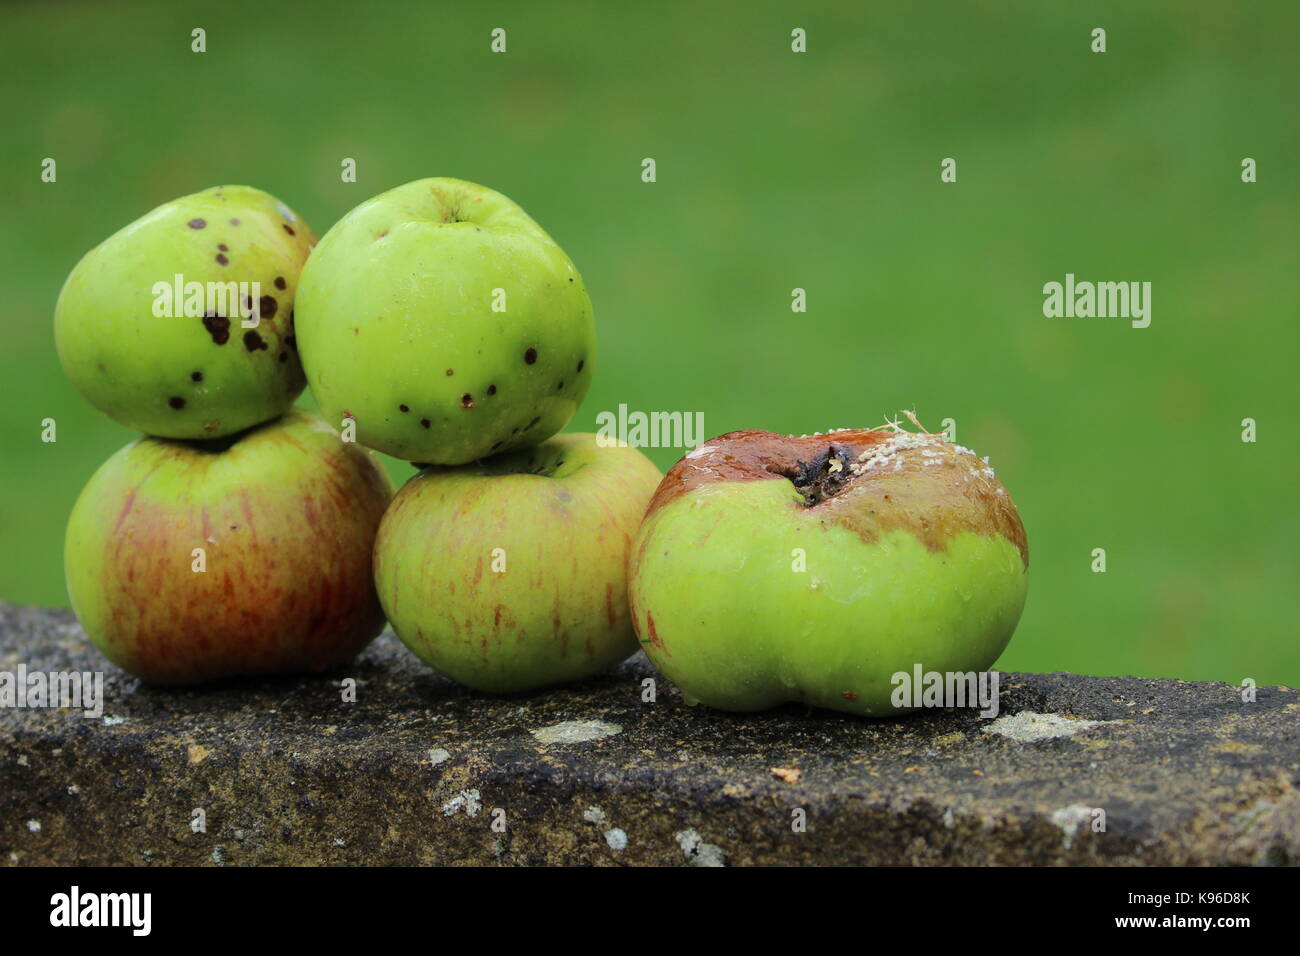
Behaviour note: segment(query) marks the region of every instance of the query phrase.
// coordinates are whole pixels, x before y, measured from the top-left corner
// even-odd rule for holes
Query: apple
[[[279,419],[218,441],[196,442],[142,438],[117,451],[90,479],[73,509],[66,533],[65,568],[71,604],[89,638],[112,662],[145,681],[158,684],[190,684],[229,676],[320,671],[350,659],[383,629],[384,617],[373,586],[371,553],[380,518],[392,495],[392,484],[368,451],[342,441],[333,427],[295,408]]]
[[[661,475],[643,453],[624,445],[603,445],[591,434],[565,434],[532,448],[453,468],[427,467],[402,487],[382,521],[375,546],[375,573],[380,600],[396,633],[417,656],[443,674],[478,690],[500,693],[524,691],[588,677],[635,652],[637,646],[626,601],[626,563],[633,536]]]
[[[791,437],[758,430],[724,434],[691,451],[669,471],[654,496],[635,541],[629,572],[630,605],[639,639],[652,663],[678,686],[687,700],[727,710],[752,711],[791,701],[872,717],[901,712],[891,704],[892,675],[922,666],[927,671],[981,671],[993,664],[1011,637],[1026,598],[1028,556],[1025,532],[1014,504],[986,462],[937,435],[905,433],[895,427]]]
[[[274,196],[248,186],[222,186],[167,202],[119,231],[82,257],[63,285],[55,310],[55,339],[60,361],[73,384],[95,407],[123,425],[155,436],[188,439],[223,437],[277,417],[292,405],[306,383],[295,349],[294,304],[300,271],[316,239],[310,227]]]
[[[585,285],[566,253],[517,205],[501,193],[462,180],[437,178],[409,183],[372,198],[349,212],[322,238],[302,274],[296,317],[298,343],[312,391],[329,420],[354,419],[358,442],[401,459],[439,465],[458,465],[511,449],[538,444],[568,424],[590,385],[595,353],[594,320]]]

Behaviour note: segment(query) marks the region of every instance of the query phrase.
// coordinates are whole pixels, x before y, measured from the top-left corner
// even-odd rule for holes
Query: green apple
[[[310,228],[274,196],[247,186],[221,186],[165,203],[113,235],[84,256],[66,280],[55,309],[55,340],[61,363],[74,385],[95,407],[123,425],[155,436],[192,439],[225,436],[274,418],[290,407],[306,383],[294,346],[293,311],[299,273],[316,239]]]
[[[565,434],[537,446],[456,468],[426,468],[399,491],[380,527],[375,548],[375,575],[381,601],[394,630],[414,653],[438,671],[473,688],[498,693],[523,691],[589,677],[636,651],[626,598],[626,563],[631,541],[661,474],[642,453],[624,445],[601,445],[593,434]]]
[[[71,603],[91,641],[115,664],[152,684],[187,684],[230,676],[319,671],[348,660],[382,630],[384,619],[373,585],[372,548],[380,518],[393,493],[390,481],[368,452],[342,440],[326,422],[295,409],[280,419],[221,440],[196,442],[142,438],[117,451],[92,477],[75,504],[66,532],[65,567]]]
[[[639,640],[654,665],[677,685],[687,700],[729,710],[752,711],[791,701],[871,716],[900,713],[891,700],[895,673],[981,671],[994,663],[1016,627],[1026,595],[1028,558],[1025,534],[1015,506],[984,460],[938,436],[872,429],[792,438],[762,431],[732,432],[703,444],[673,467],[657,490],[635,541],[629,572],[630,603]]]
[[[454,179],[425,179],[394,188],[355,207],[324,236],[303,272],[297,314],[299,345],[308,380],[322,409],[333,422],[354,418],[358,442],[402,459],[440,465],[459,465],[502,451],[538,444],[568,424],[590,385],[595,348],[592,308],[582,278],[560,247],[512,200],[485,187]]]

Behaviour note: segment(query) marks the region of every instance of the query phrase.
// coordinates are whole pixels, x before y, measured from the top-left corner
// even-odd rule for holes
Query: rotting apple
[[[656,492],[636,539],[629,570],[631,607],[639,639],[652,662],[693,702],[738,711],[759,710],[791,700],[872,717],[901,713],[891,702],[892,676],[921,664],[927,672],[981,671],[993,664],[1015,630],[1026,597],[1028,557],[1024,528],[1014,504],[986,462],[937,435],[905,432],[894,423],[891,428],[843,430],[800,438],[753,430],[728,433],[697,447],[670,470]]]
[[[91,641],[113,662],[151,684],[187,684],[231,676],[320,671],[348,660],[383,629],[384,618],[373,584],[372,547],[381,516],[392,495],[392,484],[368,451],[341,440],[338,432],[316,417],[293,408],[281,418],[228,438],[204,442],[141,438],[118,451],[91,477],[73,509],[66,533],[65,566],[71,604]]]
[[[322,239],[303,272],[297,308],[298,343],[312,392],[330,420],[355,419],[358,442],[401,459],[439,465],[455,465],[541,442],[568,424],[590,385],[595,349],[593,312],[582,278],[560,247],[517,204],[498,192],[456,179],[434,178],[408,183],[366,201],[345,215]]]
[[[441,673],[476,689],[500,693],[524,691],[588,677],[635,652],[637,646],[626,601],[626,559],[642,514],[662,475],[640,451],[624,445],[601,445],[592,434],[565,434],[537,446],[454,468],[427,467],[402,487],[382,521],[375,546],[375,573],[380,598],[393,629],[415,654]]]
[[[300,272],[316,240],[311,228],[275,197],[248,186],[220,186],[166,203],[127,226],[87,253],[68,276],[55,309],[55,339],[60,361],[73,384],[95,407],[123,425],[160,437],[196,439],[226,436],[276,417],[289,408],[307,383],[296,352],[293,328],[295,294]]]

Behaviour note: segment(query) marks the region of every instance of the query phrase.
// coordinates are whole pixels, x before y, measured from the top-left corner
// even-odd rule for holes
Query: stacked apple
[[[936,435],[891,426],[794,438],[760,431],[731,432],[690,451],[664,478],[640,451],[583,434],[561,435],[590,386],[595,360],[594,317],[583,281],[566,254],[521,208],[496,191],[455,179],[425,179],[399,187],[356,206],[315,245],[307,225],[269,196],[240,186],[217,189],[162,206],[85,256],[64,286],[55,321],[60,355],[71,378],[99,409],[152,435],[121,450],[90,480],[69,523],[66,560],[70,596],[86,630],[106,655],[147,680],[167,682],[330,666],[358,651],[388,619],[408,648],[440,672],[483,691],[522,691],[591,676],[643,646],[652,662],[694,702],[747,711],[791,700],[867,715],[892,714],[892,678],[897,672],[982,670],[994,663],[1017,623],[1026,594],[1027,545],[1016,507],[985,461]],[[147,292],[176,273],[202,281],[256,280],[272,291],[257,300],[249,323],[223,312],[168,320],[150,315]],[[350,439],[420,468],[393,499],[386,477]],[[306,380],[330,423],[289,408]]]
[[[298,333],[303,363],[314,394],[331,419],[352,424],[359,442],[422,467],[398,494],[380,526],[375,548],[376,583],[384,609],[397,634],[421,659],[452,678],[487,692],[520,691],[587,677],[632,654],[637,646],[627,602],[626,568],[633,537],[661,474],[645,456],[630,447],[599,444],[591,433],[551,437],[570,421],[590,385],[595,359],[594,317],[584,283],[566,254],[517,204],[491,189],[455,179],[425,179],[399,187],[357,206],[325,235],[304,268],[298,304]]]
[[[581,434],[552,438],[572,417],[590,384],[595,356],[593,317],[585,286],[567,255],[524,211],[500,193],[456,179],[427,179],[397,188],[355,207],[317,245],[308,226],[270,196],[244,187],[223,187],[167,203],[89,252],[68,278],[56,309],[56,340],[67,374],[96,407],[149,435],[110,458],[85,488],[69,522],[65,559],[71,601],[92,641],[122,667],[153,683],[185,683],[233,675],[323,669],[350,657],[381,629],[385,610],[400,637],[425,661],[472,686],[497,691],[527,689],[591,675],[637,649],[627,601],[626,567],[633,536],[661,474],[640,452]],[[249,316],[206,308],[173,318],[154,309],[175,276],[177,291],[190,284],[256,282],[268,292],[244,303]],[[421,465],[379,524],[393,489],[361,444]],[[327,420],[288,409],[308,380]]]
[[[369,453],[338,440],[338,433],[319,418],[289,409],[306,383],[295,349],[294,307],[300,272],[316,239],[308,226],[276,198],[250,187],[225,185],[161,205],[87,253],[67,278],[55,310],[56,345],[65,371],[89,402],[122,424],[147,434],[114,454],[91,478],[74,506],[65,537],[65,568],[71,602],[92,642],[117,665],[152,683],[186,683],[237,675],[320,670],[349,659],[382,629],[384,619],[373,584],[371,548],[392,485]]]

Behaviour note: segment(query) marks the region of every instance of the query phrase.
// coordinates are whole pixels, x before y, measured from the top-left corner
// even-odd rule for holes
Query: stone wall
[[[148,689],[111,666],[90,648],[70,613],[0,605],[0,671],[102,671],[106,682],[103,714],[91,719],[74,710],[0,708],[0,861],[12,864],[688,864],[1296,864],[1300,855],[1300,692],[1261,687],[1255,702],[1243,702],[1240,689],[1219,683],[1003,673],[998,718],[985,719],[970,710],[928,712],[896,720],[868,721],[791,706],[764,714],[734,715],[688,707],[670,684],[658,678],[654,702],[643,699],[652,670],[640,655],[600,679],[569,689],[505,699],[467,691],[428,671],[387,632],[345,671],[317,678],[246,681],[184,692]],[[356,702],[342,699],[354,679]]]

